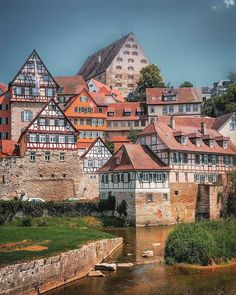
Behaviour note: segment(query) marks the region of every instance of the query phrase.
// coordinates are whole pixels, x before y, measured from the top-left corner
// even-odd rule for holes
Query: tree
[[[108,140],[105,142],[107,146],[112,153],[114,153],[114,142]]]
[[[185,88],[183,87],[190,88],[194,86],[190,81],[189,81],[184,81],[180,86],[180,88]]]
[[[145,94],[146,88],[152,88],[161,87],[165,87],[165,84],[159,67],[153,64],[150,64],[142,69],[140,73],[142,74],[138,83],[138,96],[140,100],[144,99],[145,98]]]
[[[138,130],[133,130],[132,128],[129,132],[128,136],[127,137],[131,142],[135,143],[137,139],[139,131],[138,133]]]
[[[229,79],[231,83],[236,83],[236,72],[230,72],[228,75],[228,79]]]

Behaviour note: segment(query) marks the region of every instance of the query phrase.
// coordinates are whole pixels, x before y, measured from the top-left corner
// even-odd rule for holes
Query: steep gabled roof
[[[77,75],[75,76],[66,76],[54,77],[54,78],[59,85],[64,88],[62,92],[62,93],[69,94],[76,94],[81,92],[83,88],[85,88],[87,87],[86,83],[84,79],[81,75]]]
[[[104,48],[89,56],[81,68],[78,72],[77,75],[82,75],[86,81],[104,72],[110,65],[118,53],[121,48],[128,38],[132,33],[129,33],[129,34],[123,37]]]
[[[0,82],[0,96],[8,90],[8,89],[7,85],[4,84]]]
[[[231,112],[233,113],[229,113],[225,115],[224,115],[214,118],[214,121],[212,127],[213,128],[217,130],[218,130],[234,115],[236,115],[236,112]]]
[[[147,88],[146,91],[146,100],[147,104],[161,105],[165,104],[169,104],[190,103],[201,103],[202,101],[202,96],[201,89],[195,88],[178,88],[174,89],[162,88]],[[168,95],[169,92],[171,92],[176,96],[176,100],[174,101],[166,100],[166,101],[162,99],[163,95]]]
[[[129,143],[121,146],[108,162],[96,172],[100,173],[114,171],[121,171],[144,170],[168,170],[171,168],[166,165],[153,153],[151,149],[146,146],[143,146],[139,144],[133,144]],[[120,164],[117,164],[117,158],[119,158]]]
[[[97,137],[91,144],[88,148],[81,156],[81,158],[84,158],[94,146],[98,141],[101,141],[111,154],[113,154],[112,152],[106,144],[101,137]]]

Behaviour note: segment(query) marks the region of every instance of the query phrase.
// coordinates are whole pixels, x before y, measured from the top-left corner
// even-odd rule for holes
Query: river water
[[[49,295],[155,295],[186,295],[236,295],[236,268],[226,268],[212,271],[196,272],[188,272],[179,270],[171,266],[166,266],[158,262],[163,259],[164,244],[167,237],[173,227],[151,227],[147,228],[141,228],[113,229],[108,231],[124,238],[124,245],[117,250],[112,256],[107,259],[107,262],[133,262],[134,266],[127,268],[120,268],[115,272],[103,272],[107,275],[103,278],[94,278],[86,277],[58,288],[47,293]],[[154,250],[154,258],[143,258],[141,253],[145,250]]]

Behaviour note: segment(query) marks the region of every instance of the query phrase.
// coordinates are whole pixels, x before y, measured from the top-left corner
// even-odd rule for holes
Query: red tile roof
[[[169,170],[170,168],[163,163],[147,146],[142,146],[139,144],[134,144],[128,143],[121,146],[107,163],[96,172],[100,173],[112,171],[121,171],[142,170]],[[120,164],[116,165],[118,157],[120,160]]]
[[[130,142],[130,140],[125,136],[112,136],[111,139],[112,142]]]
[[[114,95],[116,100],[120,102],[125,102],[124,96],[122,94],[119,90],[110,88],[109,86],[101,82],[94,79],[91,79],[96,86],[99,90],[98,92],[101,93],[110,94]]]
[[[138,120],[141,118],[146,118],[146,116],[144,115],[138,115],[137,112],[139,112],[141,108],[141,103],[139,102],[124,102],[126,103],[122,103],[110,104],[108,107],[107,112],[114,112],[114,116],[109,116],[108,115],[107,120]],[[124,113],[125,112],[131,112],[131,115],[129,116],[125,116]]]
[[[5,93],[8,89],[7,85],[4,84],[0,82],[0,97],[1,95],[1,94]]]
[[[78,75],[79,76],[68,76],[54,77],[55,81],[62,87],[64,88],[63,93],[66,94],[75,94],[79,93],[85,88],[87,88],[87,85],[85,81],[82,76]]]
[[[229,113],[225,115],[224,115],[214,118],[214,123],[213,121],[212,128],[213,128],[217,130],[219,130],[231,117],[236,115],[236,112],[231,112],[233,113]]]
[[[95,102],[98,106],[108,106],[108,105],[116,103],[116,100],[111,95],[107,95],[103,93],[89,92],[90,95]]]
[[[146,91],[146,100],[147,104],[163,105],[164,104],[172,104],[191,103],[202,103],[202,96],[201,89],[195,88],[179,88],[175,89],[161,88],[147,88]],[[171,94],[176,95],[176,100],[172,101],[169,100],[165,101],[162,99],[163,95],[167,95]],[[171,91],[171,93],[168,92]]]
[[[214,129],[212,127],[212,123],[214,122],[214,118],[188,117],[175,117],[175,129],[170,128],[170,116],[158,116],[158,122],[152,123],[139,133],[139,136],[156,133],[161,142],[165,145],[167,149],[181,151],[187,151],[200,152],[222,154],[236,154],[236,147],[229,140],[227,149],[222,147],[217,143],[215,143],[214,147],[209,147],[202,139],[200,146],[196,146],[188,137],[189,134],[191,139],[194,132],[195,134],[201,138],[203,138],[207,135],[217,140],[218,137],[222,135]],[[177,141],[175,136],[177,131],[180,131],[187,136],[187,141],[186,146]],[[204,135],[200,132],[201,127],[201,123],[206,123],[206,134]]]
[[[96,142],[100,140],[104,145],[110,152],[112,155],[112,152],[111,151],[101,137],[97,137],[90,145],[86,151],[79,157],[84,158],[87,154],[93,147],[96,143]]]
[[[1,149],[0,154],[0,158],[1,158],[14,155],[14,154],[16,151],[16,147],[17,141],[9,140],[1,140],[0,143]]]

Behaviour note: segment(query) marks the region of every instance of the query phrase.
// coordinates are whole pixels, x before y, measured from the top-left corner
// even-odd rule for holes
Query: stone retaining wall
[[[79,249],[69,251],[52,257],[40,259],[32,261],[8,266],[0,269],[0,295],[29,295],[40,294],[69,282],[80,278],[86,275],[93,267],[97,263],[99,263],[107,257],[119,246],[123,243],[123,238],[115,238],[113,239],[106,239],[87,244]]]

